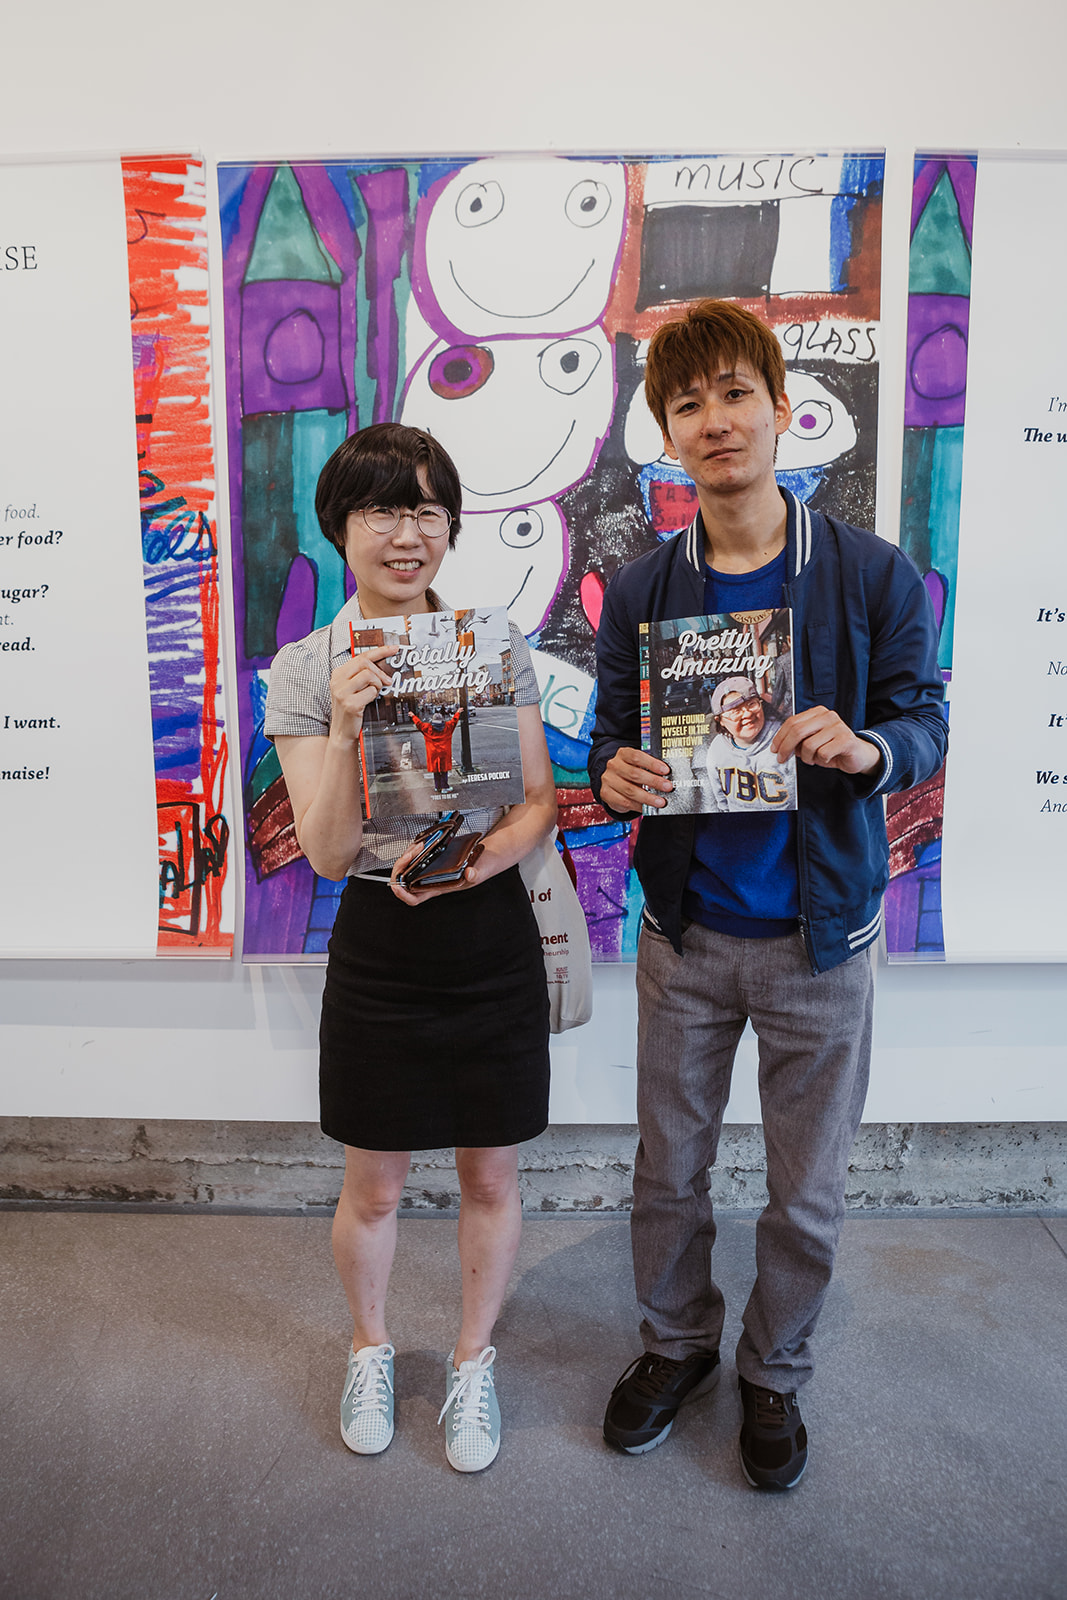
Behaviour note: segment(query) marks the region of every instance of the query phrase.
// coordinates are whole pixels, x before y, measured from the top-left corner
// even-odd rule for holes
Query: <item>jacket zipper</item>
[[[797,879],[801,908],[798,923],[812,974],[817,976],[819,972],[814,956],[809,920],[807,914],[807,884],[804,864],[805,856],[806,815],[798,803],[797,818]],[[787,582],[783,587],[783,601],[791,610],[794,630],[793,645],[794,662],[799,662],[799,642],[796,631],[797,614],[793,599],[793,584]],[[796,709],[796,690],[798,671],[794,668],[794,713]]]

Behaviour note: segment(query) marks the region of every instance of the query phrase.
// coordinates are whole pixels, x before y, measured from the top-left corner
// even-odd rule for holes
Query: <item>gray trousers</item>
[[[724,1299],[712,1276],[711,1257],[716,1232],[707,1171],[715,1159],[736,1048],[749,1018],[759,1043],[759,1083],[766,1150],[768,1201],[756,1227],[756,1281],[743,1316],[736,1368],[749,1382],[780,1392],[793,1391],[810,1377],[813,1364],[809,1343],[828,1287],[843,1216],[849,1154],[861,1117],[869,1073],[873,987],[868,951],[823,974],[813,975],[799,934],[767,941],[728,937],[693,922],[684,933],[682,958],[662,936],[643,928],[637,958],[639,1132],[631,1229],[635,1280],[645,1349],[676,1359],[719,1347],[724,1317]]]

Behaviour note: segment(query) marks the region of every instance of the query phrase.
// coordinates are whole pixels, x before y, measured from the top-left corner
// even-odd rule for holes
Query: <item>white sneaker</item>
[[[396,1351],[390,1343],[349,1352],[347,1373],[341,1400],[340,1415],[341,1435],[347,1447],[356,1453],[368,1455],[382,1452],[388,1447],[394,1435],[393,1359]]]
[[[446,1455],[450,1465],[459,1472],[476,1472],[488,1467],[498,1455],[500,1440],[500,1416],[493,1375],[495,1347],[489,1346],[482,1350],[478,1358],[462,1362],[457,1370],[453,1363],[454,1352],[449,1355],[446,1364],[446,1381],[449,1387],[439,1419],[446,1427]]]

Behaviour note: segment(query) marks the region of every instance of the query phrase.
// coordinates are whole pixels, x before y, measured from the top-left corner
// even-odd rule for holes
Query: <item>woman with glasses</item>
[[[348,622],[442,610],[432,582],[460,527],[461,489],[454,463],[431,435],[399,424],[379,424],[353,435],[330,457],[319,478],[315,506],[323,534],[342,552],[357,590],[333,624],[281,649],[272,666],[265,729],[277,746],[302,850],[322,877],[347,878],[330,943],[320,1034],[320,1104],[323,1131],[346,1146],[345,1178],[333,1226],[334,1257],[352,1312],[354,1332],[341,1404],[341,1435],[357,1454],[378,1454],[393,1438],[393,1347],[385,1317],[385,1297],[396,1241],[397,1211],[413,1151],[454,1145],[461,1197],[459,1224],[462,1318],[454,1350],[446,1362],[446,1458],[458,1471],[480,1471],[498,1454],[500,1425],[494,1383],[492,1332],[516,1255],[521,1225],[516,1146],[546,1128],[548,1095],[548,1004],[540,935],[516,864],[545,837],[556,819],[555,790],[527,643],[515,625],[510,628],[526,800],[507,811],[466,813],[464,830],[485,832],[480,853],[454,886],[409,891],[399,877],[419,851],[412,841],[432,816],[361,819],[358,740],[365,708],[390,681],[383,663],[395,647],[381,644],[351,655]]]

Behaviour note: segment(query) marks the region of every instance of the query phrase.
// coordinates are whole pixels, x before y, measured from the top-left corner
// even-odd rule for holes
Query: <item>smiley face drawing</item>
[[[462,482],[464,512],[511,511],[554,498],[586,475],[610,427],[615,388],[612,348],[599,326],[562,339],[488,339],[461,345],[434,344],[410,374],[399,420],[432,433],[453,457]]]
[[[438,583],[443,593],[456,596],[463,603],[505,604],[511,618],[527,636],[541,627],[559,590],[568,562],[568,536],[564,517],[551,501],[500,512],[463,514],[462,531],[456,546],[447,552],[441,567]]]
[[[414,288],[422,303],[432,296],[441,316],[424,304],[426,319],[481,338],[501,333],[558,335],[588,328],[602,316],[608,301],[626,217],[626,186],[623,166],[617,162],[572,161],[561,157],[533,160],[496,158],[472,162],[450,179],[436,198],[418,246]]]

